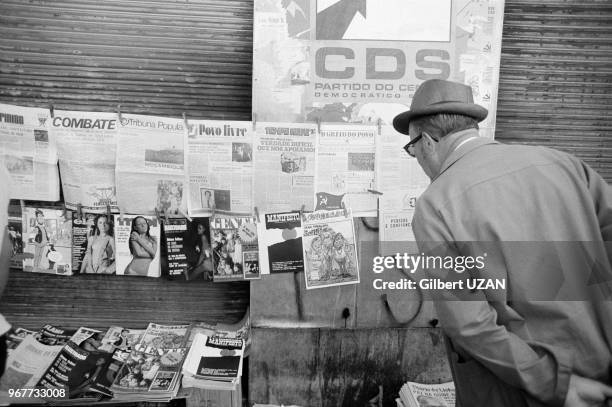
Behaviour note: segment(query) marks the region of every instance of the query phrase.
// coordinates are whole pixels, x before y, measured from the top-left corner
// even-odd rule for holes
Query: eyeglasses
[[[414,158],[416,157],[415,150],[415,146],[418,141],[422,138],[423,134],[424,133],[420,133],[418,136],[413,139],[403,147],[407,154]],[[434,142],[438,142],[438,140],[431,137],[431,138]]]

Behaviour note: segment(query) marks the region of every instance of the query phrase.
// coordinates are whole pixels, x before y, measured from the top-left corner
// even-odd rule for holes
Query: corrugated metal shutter
[[[608,0],[550,0],[544,1],[514,0],[506,2],[504,22],[498,105],[496,137],[501,141],[543,145],[561,149],[577,155],[586,161],[610,182],[612,177],[612,3]]]
[[[3,0],[0,4],[0,100],[13,104],[46,106],[49,102],[62,109],[114,111],[119,103],[125,112],[159,115],[180,116],[183,111],[194,118],[251,120],[252,27],[253,3],[249,1],[225,0],[172,1],[104,0],[23,1]]]

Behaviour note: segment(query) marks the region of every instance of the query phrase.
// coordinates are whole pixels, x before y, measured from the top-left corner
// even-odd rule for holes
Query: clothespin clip
[[[66,220],[67,216],[66,216],[67,214],[67,209],[64,202],[63,204],[62,202],[62,218],[63,216]]]
[[[256,130],[257,116],[256,112],[253,112],[252,115],[252,126],[254,132]]]
[[[320,134],[321,128],[321,120],[322,119],[318,118],[316,120],[317,128],[317,130]]]
[[[259,212],[257,206],[255,206],[254,209],[255,218],[258,223],[260,222],[260,217]]]
[[[187,117],[185,112],[182,112],[182,116],[185,127],[188,130],[189,129]]]
[[[51,104],[49,104],[50,117],[53,118],[54,118],[54,106],[51,102]]]
[[[379,117],[377,121],[378,136],[382,135],[381,134],[382,121]]]
[[[212,207],[211,210],[212,208],[211,217],[210,215],[211,219],[215,217],[216,211],[216,206],[214,203]]]
[[[344,216],[347,218],[349,218],[349,213],[344,202],[341,202],[341,207],[344,213]]]
[[[192,222],[192,218],[185,212],[180,208],[179,209],[179,214],[185,218],[190,222]]]
[[[300,215],[300,219],[303,221],[307,220],[306,219],[305,214],[304,216],[305,208],[305,204],[302,204],[302,205],[299,211]]]
[[[83,219],[82,206],[81,202],[80,204],[79,202],[77,205],[77,218],[81,220]]]
[[[110,204],[109,204],[106,205],[107,213],[106,211],[107,221],[109,221],[110,223],[111,215],[112,217]]]
[[[118,119],[121,124],[122,121],[121,106],[119,103],[117,106],[117,113]]]
[[[164,220],[166,224],[169,223],[168,218],[168,211],[163,211]]]
[[[25,215],[25,202],[22,198],[20,201],[20,206],[22,215],[22,217],[24,213]]]
[[[367,192],[377,195],[382,196],[383,194],[382,192],[371,189],[367,189]]]
[[[160,211],[157,209],[159,208],[155,208],[155,215],[159,223],[160,221],[160,224],[162,220],[160,215]]]
[[[124,214],[122,210],[120,208],[119,216],[119,220],[122,224],[124,220]]]

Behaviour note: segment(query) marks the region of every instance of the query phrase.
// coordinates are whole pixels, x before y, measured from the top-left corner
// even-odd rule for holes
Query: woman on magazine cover
[[[115,273],[116,264],[115,263],[115,245],[112,227],[106,215],[98,215],[95,219],[91,235],[88,236],[87,249],[82,263],[80,273],[111,274]]]
[[[198,259],[195,265],[189,267],[185,274],[186,280],[192,280],[202,275],[208,280],[212,280],[213,268],[211,253],[211,248],[207,237],[208,233],[204,224],[198,223],[197,226],[197,232],[196,251],[198,254]]]
[[[141,216],[137,216],[132,220],[129,244],[130,251],[133,257],[131,261],[125,269],[125,275],[136,275],[147,276],[149,266],[156,254],[157,248],[157,242],[156,238],[150,235],[150,226],[147,220]]]
[[[43,258],[46,258],[47,253],[49,244],[49,237],[45,222],[44,213],[39,209],[35,209],[35,215],[36,221],[31,233],[34,237],[32,242],[35,250],[33,262],[32,271],[35,271],[40,268],[40,264]]]

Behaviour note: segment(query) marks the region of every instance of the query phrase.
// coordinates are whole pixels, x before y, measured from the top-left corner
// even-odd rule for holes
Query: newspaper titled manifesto
[[[49,113],[46,109],[23,107],[4,104],[0,104],[0,162],[3,157],[4,161],[12,180],[12,185],[9,198],[46,201],[59,201],[59,175],[57,165],[57,147],[54,136],[48,132]]]
[[[377,216],[377,197],[367,190],[375,190],[375,149],[377,130],[376,126],[352,125],[322,125],[319,137],[317,156],[317,166],[315,182],[315,210],[327,210],[338,209],[344,206],[351,209],[354,216]]]
[[[124,114],[118,127],[116,172],[117,192],[117,203],[123,212],[128,213],[154,214],[156,209],[162,213],[176,214],[186,210],[185,166],[184,139],[185,125],[182,119],[138,115]]]
[[[186,142],[187,154],[186,158],[187,180],[189,187],[188,207],[190,215],[200,215],[209,216],[215,211],[224,213],[239,214],[251,214],[253,210],[253,154],[252,150],[253,134],[251,122],[243,121],[190,120],[186,134]]]
[[[118,124],[117,115],[110,113],[67,111],[55,111],[55,115],[51,120],[51,132],[56,138],[58,146],[58,155],[65,203],[67,208],[75,210],[80,203],[84,211],[99,213],[105,212],[108,205],[112,211],[118,211],[116,198],[115,177],[116,147],[116,139]]]
[[[376,154],[378,158],[376,161],[376,172],[377,190],[383,193],[400,190],[407,192],[415,188],[420,188],[424,189],[429,185],[430,181],[426,174],[419,165],[416,158],[411,157],[402,147],[410,141],[410,137],[402,134],[394,130],[390,125],[381,126],[381,133],[376,146]]]
[[[313,203],[317,132],[316,125],[304,124],[272,123],[257,123],[254,146],[254,204],[261,212],[279,212],[300,209],[304,204],[305,210],[313,210]]]

